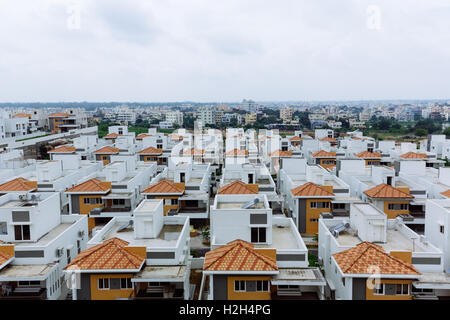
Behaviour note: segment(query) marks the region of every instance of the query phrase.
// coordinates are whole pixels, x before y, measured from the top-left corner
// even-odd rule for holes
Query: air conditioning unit
[[[61,257],[62,256],[64,252],[64,248],[60,247],[56,249],[56,255],[57,257]]]
[[[78,233],[78,236],[82,238],[84,236],[85,232],[84,230],[80,230]]]

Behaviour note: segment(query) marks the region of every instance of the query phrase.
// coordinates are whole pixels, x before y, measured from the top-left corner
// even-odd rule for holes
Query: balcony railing
[[[102,208],[97,208],[93,209],[90,211],[90,215],[99,215],[104,212],[129,212],[131,211],[131,207],[100,207]]]
[[[23,287],[18,287],[9,292],[6,292],[0,296],[0,300],[46,300],[47,296],[46,291],[47,290],[43,288]]]

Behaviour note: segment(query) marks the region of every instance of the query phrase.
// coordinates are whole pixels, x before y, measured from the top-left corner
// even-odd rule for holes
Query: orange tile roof
[[[227,244],[221,247],[206,253],[205,257],[203,270],[206,271],[277,271],[278,269],[276,261],[264,255],[259,253],[254,250],[254,245],[245,241],[238,239]]]
[[[122,135],[115,133],[111,133],[106,135],[102,138],[107,139],[114,139]]]
[[[322,150],[321,150],[317,152],[312,154],[312,157],[323,158],[336,158],[336,152],[329,152]]]
[[[248,151],[246,150],[240,150],[235,148],[235,149],[229,151],[225,153],[225,156],[246,156],[248,155]]]
[[[170,139],[173,140],[179,140],[183,138],[184,137],[179,135],[173,134],[171,136],[170,134]]]
[[[149,147],[147,148],[142,150],[138,152],[138,154],[149,155],[161,155],[162,153],[162,149],[158,149],[153,147]]]
[[[447,190],[443,192],[440,193],[446,197],[450,198],[450,189],[448,190]]]
[[[241,181],[237,180],[233,182],[222,187],[218,189],[217,193],[220,194],[256,194],[258,193],[255,189],[251,188],[246,184]]]
[[[142,133],[136,136],[137,141],[138,140],[140,140],[146,137],[151,136],[153,135],[146,133]]]
[[[11,117],[14,118],[31,118],[31,114],[22,113],[18,113],[16,114],[15,114]]]
[[[103,183],[99,180],[95,178],[93,178],[66,190],[66,192],[93,192],[104,193],[110,190],[111,189],[108,183]]]
[[[176,185],[173,181],[169,180],[162,180],[155,184],[151,185],[144,189],[141,193],[144,194],[168,194],[166,193],[175,194],[180,194],[184,193],[184,188],[181,187]]]
[[[288,157],[292,156],[292,151],[287,151],[277,150],[269,154],[270,157]]]
[[[354,155],[357,157],[362,158],[381,158],[381,153],[373,153],[368,151],[364,151]]]
[[[334,193],[330,192],[318,185],[314,183],[310,182],[307,183],[299,186],[290,190],[291,192],[294,196],[307,197],[319,197],[317,196],[324,197],[331,197],[335,196]]]
[[[336,142],[336,139],[334,138],[325,137],[318,140],[321,140],[319,141],[328,142]]]
[[[378,267],[380,274],[418,275],[420,274],[413,265],[407,263],[387,253],[378,245],[368,242],[362,242],[355,247],[335,254],[333,256],[343,273],[352,274],[372,274],[371,267],[374,266]]]
[[[18,191],[30,191],[36,189],[36,186],[34,182],[28,180],[21,177],[19,177],[2,184],[0,184],[0,192],[5,191],[5,192]]]
[[[55,113],[48,115],[48,117],[65,117],[70,116],[66,113]]]
[[[8,253],[3,251],[1,245],[0,247],[0,266],[4,264],[9,260],[14,257],[13,255],[9,254]],[[0,243],[2,243],[1,240]]]
[[[64,145],[63,146],[59,146],[47,152],[50,153],[71,153],[75,152],[76,148],[72,146],[68,146]]]
[[[402,158],[407,159],[427,159],[427,154],[423,153],[408,152],[399,156]]]
[[[398,189],[386,184],[381,184],[374,187],[364,191],[364,193],[368,196],[372,198],[413,198],[415,197]]]
[[[102,243],[83,251],[63,269],[68,270],[125,270],[129,269],[134,270],[140,270],[145,261],[145,258],[134,253],[126,247],[129,243],[118,238],[112,238]]]
[[[358,137],[354,137],[351,139],[356,140],[362,140],[362,139]]]
[[[296,136],[292,137],[288,140],[293,141],[299,141],[303,140],[303,138]]]
[[[115,154],[119,153],[119,150],[120,149],[109,146],[105,146],[93,152],[95,154]]]
[[[202,155],[206,152],[202,149],[198,149],[192,148],[188,150],[183,152],[183,155]]]

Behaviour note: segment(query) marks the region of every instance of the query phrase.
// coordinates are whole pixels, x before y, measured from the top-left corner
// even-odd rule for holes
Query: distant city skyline
[[[314,1],[299,0],[269,1],[258,0],[215,2],[203,0],[188,2],[180,0],[154,1],[82,0],[76,1],[25,0],[18,2],[0,0],[0,102],[123,102],[154,103],[189,102],[241,102],[244,98],[260,102],[316,102],[450,100],[448,76],[450,69],[450,2],[444,0],[418,1],[404,1],[367,0],[339,2],[330,0]]]

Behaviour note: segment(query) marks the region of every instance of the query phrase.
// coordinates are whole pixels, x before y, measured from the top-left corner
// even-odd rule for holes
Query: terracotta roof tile
[[[202,149],[198,149],[193,148],[189,149],[183,152],[183,155],[202,155],[206,152]]]
[[[16,191],[30,191],[36,189],[36,186],[34,182],[28,180],[21,177],[17,178],[9,181],[2,184],[0,184],[0,192],[3,191],[9,192]]]
[[[290,141],[299,141],[303,140],[303,138],[296,136],[289,138]]]
[[[427,154],[423,153],[408,152],[399,156],[402,158],[405,159],[427,159]]]
[[[0,266],[4,264],[9,260],[15,256],[9,254],[8,253],[3,251],[1,245],[0,247]]]
[[[357,157],[362,158],[381,158],[381,153],[373,153],[368,151],[364,151],[354,155]]]
[[[235,149],[229,151],[225,153],[225,156],[246,156],[248,155],[248,151],[246,150],[240,150],[235,148]]]
[[[155,184],[151,185],[144,189],[141,193],[144,194],[164,194],[168,193],[173,194],[173,193],[177,194],[181,194],[184,193],[184,188],[181,187],[176,185],[173,181],[169,180],[162,180]]]
[[[325,137],[320,139],[319,140],[319,141],[326,142],[336,142],[336,139],[334,138]]]
[[[312,157],[323,158],[336,158],[336,152],[329,152],[322,150],[321,150],[317,152],[312,154]]]
[[[93,152],[95,154],[115,154],[119,153],[119,150],[120,149],[109,146],[105,146]]]
[[[122,135],[115,133],[111,133],[106,135],[102,138],[107,139],[114,139]]]
[[[355,247],[335,254],[333,256],[343,273],[352,274],[372,274],[371,267],[375,266],[379,268],[381,274],[417,275],[420,275],[413,265],[407,263],[385,252],[381,246],[368,242],[362,242]]]
[[[95,192],[104,193],[110,190],[111,188],[106,184],[95,178],[93,178],[66,190],[66,192]]]
[[[65,117],[70,116],[66,113],[52,113],[54,114],[49,114],[48,117]]]
[[[112,238],[102,243],[83,251],[63,269],[68,270],[121,270],[125,269],[139,270],[142,266],[145,260],[145,258],[134,253],[127,249],[128,242],[122,240],[117,238]]]
[[[310,196],[315,197],[319,196],[322,197],[335,197],[334,193],[330,192],[314,183],[310,182],[307,183],[297,187],[290,190],[293,195],[295,196],[306,197]]]
[[[153,136],[150,134],[146,133],[142,133],[136,136],[136,140],[140,140],[146,137]]]
[[[153,147],[149,147],[147,148],[142,150],[138,152],[138,154],[147,155],[161,155],[163,151],[161,150],[163,149],[158,149]]]
[[[11,117],[14,118],[31,118],[31,114],[22,113],[18,113],[16,114],[15,114]]]
[[[264,255],[259,253],[254,250],[254,245],[242,240],[235,240],[221,247],[206,253],[204,263],[203,271],[277,271],[278,269],[276,261]]]
[[[59,146],[47,152],[50,153],[74,153],[76,149],[72,146],[68,146],[64,145],[63,146]]]
[[[255,189],[251,188],[246,184],[241,181],[237,180],[233,182],[222,187],[218,189],[217,193],[220,194],[256,194],[258,193]]]
[[[277,150],[269,154],[270,157],[291,157],[292,155],[292,151],[287,151]]]
[[[413,198],[415,197],[398,189],[386,184],[381,184],[374,187],[364,191],[364,193],[368,196],[372,198]]]
[[[448,198],[450,198],[450,189],[448,190],[447,190],[443,192],[441,192],[441,194]]]

